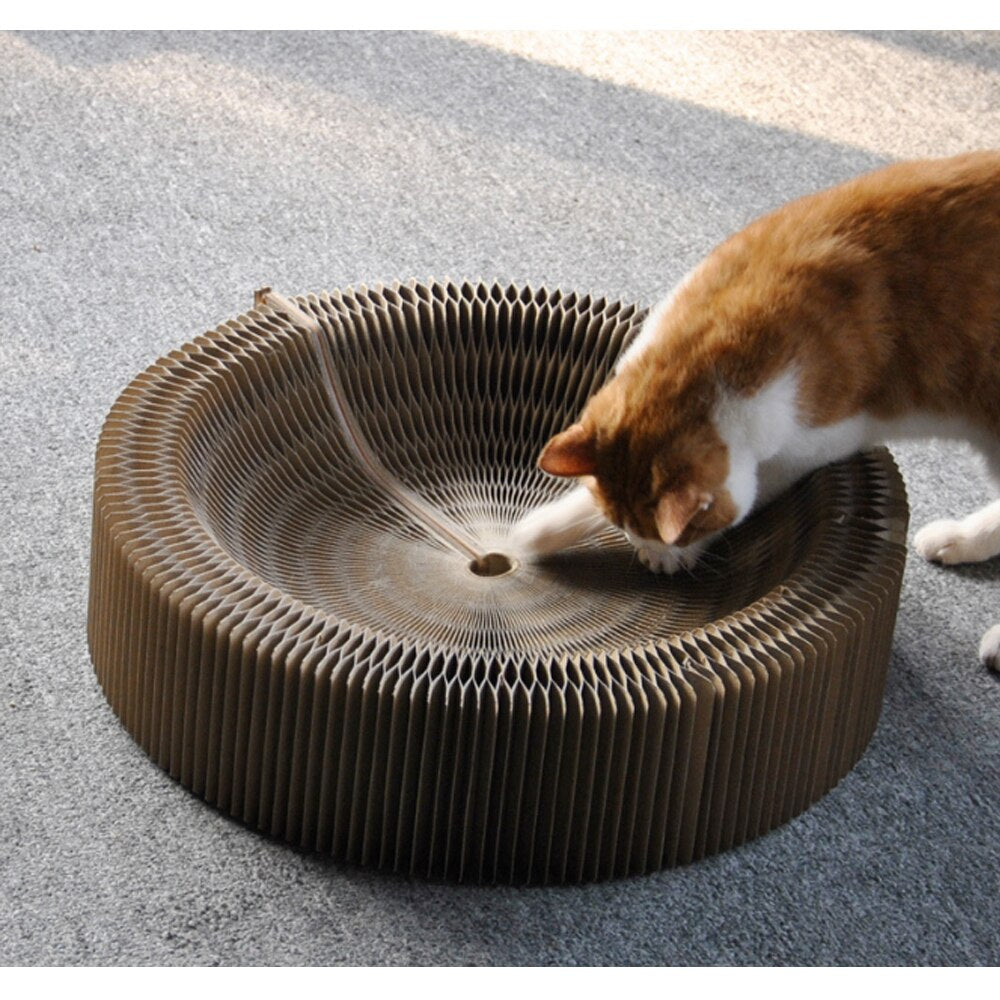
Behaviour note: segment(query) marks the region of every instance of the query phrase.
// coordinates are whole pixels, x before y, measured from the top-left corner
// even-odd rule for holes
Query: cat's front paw
[[[931,522],[918,531],[914,537],[914,547],[921,556],[929,561],[950,565],[968,562],[979,561],[985,557],[979,552],[976,534],[968,531],[961,521],[943,519]]]
[[[514,550],[526,555],[541,556],[549,554],[559,548],[561,540],[560,533],[563,525],[552,515],[550,508],[540,508],[530,513],[513,526],[510,535],[510,545]]]
[[[691,569],[696,563],[701,553],[701,547],[697,545],[685,547],[670,546],[654,542],[640,542],[636,546],[636,551],[639,561],[648,569],[657,573],[673,574],[682,569]]]
[[[513,549],[528,558],[547,556],[589,538],[607,526],[607,521],[597,506],[589,490],[581,486],[570,491],[558,499],[531,511],[512,527],[510,534],[510,544]]]
[[[979,659],[981,664],[994,673],[1000,673],[1000,625],[995,625],[984,634],[979,647]]]

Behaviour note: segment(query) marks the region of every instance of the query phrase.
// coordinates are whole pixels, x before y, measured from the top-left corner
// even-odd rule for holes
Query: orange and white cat
[[[710,540],[811,470],[877,443],[898,438],[935,437],[967,440],[980,450],[1000,484],[1000,151],[984,151],[951,158],[896,164],[788,204],[754,222],[719,246],[650,314],[606,385],[589,401],[578,421],[548,442],[538,462],[550,474],[581,479],[580,485],[558,500],[531,513],[513,528],[512,543],[523,555],[543,555],[579,541],[611,521],[624,530],[645,566],[665,573],[692,566]],[[1000,554],[1000,500],[961,520],[934,521],[916,534],[915,547],[926,558],[948,564],[984,560]],[[980,658],[995,670],[1000,664],[1000,625],[983,637]]]

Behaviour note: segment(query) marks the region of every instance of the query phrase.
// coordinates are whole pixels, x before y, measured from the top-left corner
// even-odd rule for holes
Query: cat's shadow
[[[639,560],[635,552],[621,547],[602,549],[593,547],[556,553],[538,560],[534,565],[536,571],[547,575],[569,587],[583,590],[606,591],[610,588],[644,593],[695,587],[717,587],[730,576],[719,565],[701,564],[687,570],[683,569],[673,574],[655,573],[646,568]]]
[[[957,576],[964,580],[988,582],[1000,582],[1000,555],[984,562],[955,564],[947,565],[939,563],[928,563],[931,571]],[[914,559],[922,561],[919,556],[913,556]]]
[[[773,582],[734,573],[721,557],[718,562],[704,563],[670,574],[654,573],[641,564],[634,551],[623,548],[598,549],[588,548],[559,553],[538,561],[533,568],[541,579],[562,590],[576,593],[585,603],[606,602],[622,611],[630,606],[636,614],[642,606],[648,614],[657,608],[678,628],[697,627],[746,606],[767,592]]]

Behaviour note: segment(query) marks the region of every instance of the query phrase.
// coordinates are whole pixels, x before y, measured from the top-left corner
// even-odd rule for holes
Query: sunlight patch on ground
[[[1000,75],[976,66],[952,62],[857,35],[826,32],[457,32],[452,37],[615,84],[708,108],[763,125],[775,126],[891,158],[950,155],[977,146],[975,136],[1000,133]]]

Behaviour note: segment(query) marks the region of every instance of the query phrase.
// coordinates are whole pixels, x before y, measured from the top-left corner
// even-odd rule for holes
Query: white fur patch
[[[732,393],[724,393],[718,402],[713,417],[717,431],[727,447],[729,456],[729,471],[725,486],[730,493],[737,510],[736,522],[740,521],[761,502],[762,494],[768,499],[797,477],[791,469],[783,470],[788,461],[787,450],[796,448],[804,431],[797,412],[798,379],[793,372],[785,372],[753,396],[745,397]]]
[[[548,555],[577,543],[595,534],[607,526],[608,522],[594,500],[591,492],[586,486],[578,486],[557,499],[532,511],[512,527],[510,538],[512,549],[518,554],[538,557]]]
[[[756,487],[750,509],[760,506],[777,496],[804,475],[824,465],[841,460],[860,450],[886,441],[930,437],[972,438],[971,429],[962,422],[937,418],[929,414],[916,414],[900,420],[878,421],[863,413],[825,426],[814,426],[802,420],[798,405],[799,379],[794,371],[782,374],[752,397],[726,396],[719,403],[715,416],[717,429],[729,448],[731,468],[729,485],[741,511],[751,490],[751,481],[756,474]]]
[[[756,462],[766,461],[781,451],[800,429],[797,404],[798,380],[794,372],[786,372],[776,378],[755,395],[746,397],[729,392],[723,393],[717,404],[713,417],[716,428],[732,453],[748,452]]]

